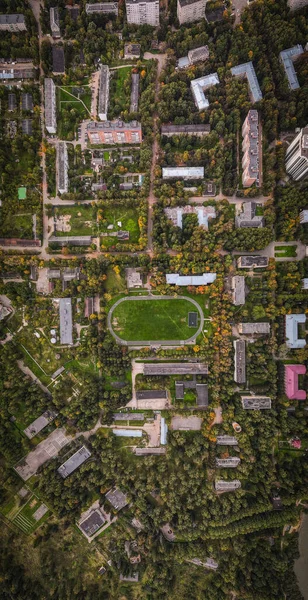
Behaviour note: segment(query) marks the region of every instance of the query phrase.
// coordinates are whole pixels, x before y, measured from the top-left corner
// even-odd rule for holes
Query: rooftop
[[[52,72],[55,74],[60,74],[65,73],[65,65],[64,48],[61,46],[52,45],[52,61],[53,65],[52,68]]]
[[[207,285],[213,283],[216,279],[216,273],[204,273],[200,276],[194,275],[183,276],[178,274],[172,274],[166,274],[166,283],[171,285],[186,286],[190,285],[195,286]]]
[[[25,435],[30,439],[31,439],[38,433],[45,428],[48,424],[54,420],[57,415],[57,413],[52,410],[47,410],[39,417],[30,424],[24,431]]]
[[[63,344],[69,344],[69,345],[73,344],[72,319],[72,307],[71,298],[61,298],[59,302],[60,322],[60,343]]]
[[[234,436],[224,435],[218,435],[216,439],[217,446],[218,445],[229,445],[234,446],[238,445],[237,437],[236,439]]]
[[[288,49],[287,49],[280,52],[280,58],[282,62],[289,85],[289,88],[292,90],[298,89],[300,87],[293,63],[304,51],[302,45],[298,44]]]
[[[209,124],[192,124],[178,125],[173,124],[169,125],[161,125],[161,135],[174,134],[174,135],[179,134],[183,134],[190,135],[199,134],[201,133],[206,134],[210,133],[211,127]]]
[[[25,24],[25,18],[23,14],[0,14],[0,25],[4,25],[9,24],[9,25],[20,24]]]
[[[249,87],[253,102],[257,102],[263,99],[262,94],[254,68],[253,64],[250,60],[250,62],[244,63],[231,68],[232,75],[242,77],[246,76],[247,78]]]
[[[286,338],[286,343],[287,347],[296,349],[300,348],[304,348],[306,344],[306,339],[297,337],[299,332],[298,328],[300,324],[306,324],[306,314],[291,314],[286,316],[285,326]]]
[[[295,364],[289,364],[285,366],[285,391],[288,398],[292,400],[306,400],[306,391],[302,390],[299,390],[298,381],[299,375],[306,375],[306,369],[305,365]]]
[[[204,179],[204,167],[169,167],[165,168],[162,168],[162,178],[181,178],[200,179]]]
[[[99,509],[96,509],[91,511],[89,515],[83,520],[78,523],[79,528],[89,537],[93,536],[104,524],[106,520]]]
[[[166,390],[139,390],[141,391],[136,391],[136,400],[153,399],[165,399],[167,398],[167,394]]]
[[[238,262],[238,266],[241,268],[253,268],[258,267],[260,268],[269,266],[268,265],[269,259],[265,256],[254,255],[254,256],[250,255],[247,255],[239,257]]]
[[[122,429],[118,428],[120,429],[113,429],[112,432],[115,436],[120,437],[137,437],[141,438],[143,434],[142,430],[138,429]]]
[[[246,295],[245,292],[245,277],[243,276],[237,276],[239,275],[232,277],[233,300],[233,304],[237,306],[245,304],[245,299]]]
[[[271,398],[263,396],[242,396],[242,407],[247,410],[259,410],[270,409],[271,407]]]
[[[103,130],[107,132],[109,131],[121,129],[120,130],[131,129],[129,130],[141,129],[141,123],[137,121],[125,122],[118,120],[114,121],[103,121],[105,122],[91,121],[87,126],[87,130],[93,131],[98,130]]]
[[[58,468],[57,471],[64,480],[80,466],[91,456],[91,452],[84,446],[83,446],[78,450]]]
[[[108,492],[106,494],[106,498],[109,502],[116,510],[120,510],[125,507],[128,503],[127,497],[120,489],[115,487]]]
[[[162,375],[185,374],[208,374],[208,365],[204,363],[193,362],[181,363],[180,362],[174,363],[164,363],[159,362],[155,363],[144,363],[144,375]]]
[[[244,340],[234,340],[233,344],[235,352],[234,359],[234,380],[238,383],[245,383],[246,379],[246,346]]]
[[[239,333],[248,335],[255,334],[269,334],[270,332],[270,323],[266,322],[261,322],[263,323],[239,323]]]
[[[209,75],[201,77],[191,81],[191,88],[197,108],[200,110],[208,109],[209,105],[209,101],[205,96],[204,91],[220,83],[219,78],[217,72]]]
[[[259,228],[264,226],[264,219],[263,215],[257,215],[256,212],[259,205],[255,202],[244,202],[242,205],[242,210],[236,217],[235,221],[236,227],[240,228],[251,227]]]
[[[235,479],[235,480],[230,481],[220,480],[216,480],[215,483],[215,490],[218,491],[233,491],[241,487],[241,483],[240,481]]]

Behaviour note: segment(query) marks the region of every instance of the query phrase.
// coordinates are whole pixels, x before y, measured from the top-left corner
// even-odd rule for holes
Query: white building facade
[[[286,154],[286,170],[289,175],[296,181],[301,180],[306,178],[308,174],[308,125],[298,133],[298,134],[288,148]]]
[[[159,0],[126,0],[126,7],[127,19],[128,23],[133,24],[140,25],[147,24],[155,27],[159,27]]]

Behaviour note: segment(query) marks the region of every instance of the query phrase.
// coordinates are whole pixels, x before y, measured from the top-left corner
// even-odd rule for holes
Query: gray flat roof
[[[304,52],[303,48],[299,43],[297,45],[288,49],[284,50],[280,53],[280,58],[282,62],[289,85],[290,89],[293,90],[297,89],[300,87],[297,76],[295,70],[293,62],[296,58]]]
[[[208,374],[208,365],[205,363],[166,363],[144,363],[144,375],[161,375],[184,374]]]
[[[165,399],[167,398],[167,394],[166,390],[141,390],[136,392],[136,400],[153,399]]]
[[[90,537],[97,531],[102,527],[106,520],[103,516],[100,511],[96,509],[97,510],[93,510],[89,516],[78,524],[80,529]]]
[[[91,456],[91,452],[84,446],[83,446],[78,450],[66,461],[59,467],[57,471],[63,479],[65,479],[87,460]]]
[[[72,309],[71,298],[61,298],[59,303],[60,323],[60,344],[73,344],[72,323]]]
[[[113,416],[113,420],[116,421],[121,421],[125,420],[134,421],[144,420],[144,413],[134,413],[124,412],[122,413],[114,413]]]
[[[231,68],[232,75],[241,77],[246,76],[247,78],[249,88],[254,102],[260,101],[263,97],[259,84],[255,71],[252,61],[244,63]]]
[[[161,125],[161,133],[162,135],[166,134],[171,133],[175,135],[177,134],[181,134],[194,135],[194,133],[202,133],[206,134],[210,133],[211,127],[209,124],[191,124],[179,125],[172,124],[168,125]]]
[[[37,472],[38,469],[46,462],[57,455],[62,448],[72,440],[72,436],[67,436],[64,428],[60,429],[57,429],[51,433],[48,437],[37,445],[34,450],[27,454],[27,456],[20,460],[18,464],[16,465],[15,470],[25,482],[26,481]]]
[[[23,14],[0,14],[0,25],[3,24],[12,24],[25,23],[25,18]]]
[[[105,494],[107,499],[113,507],[117,510],[119,510],[125,507],[128,503],[127,496],[118,488],[114,488]]]
[[[51,410],[47,410],[39,417],[30,424],[24,431],[25,435],[30,439],[31,439],[51,422],[54,420],[57,415],[56,411]]]

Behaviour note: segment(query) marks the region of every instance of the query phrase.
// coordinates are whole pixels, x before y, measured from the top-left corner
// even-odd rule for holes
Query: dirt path
[[[148,239],[147,250],[151,257],[153,254],[153,209],[156,199],[154,193],[154,188],[155,172],[158,154],[158,143],[156,137],[158,128],[157,124],[158,116],[156,108],[153,117],[153,134],[152,157],[150,176],[150,187],[148,199]],[[165,65],[167,54],[155,55],[147,52],[144,56],[145,60],[155,59],[157,62],[157,70],[155,86],[155,106],[157,106],[159,94],[160,84],[159,79],[162,71]]]

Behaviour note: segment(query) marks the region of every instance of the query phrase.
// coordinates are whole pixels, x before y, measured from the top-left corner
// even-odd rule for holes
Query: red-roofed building
[[[285,391],[288,398],[292,400],[306,400],[306,391],[298,389],[298,379],[299,375],[305,375],[306,371],[306,367],[303,365],[296,364],[292,365],[285,365]]]

